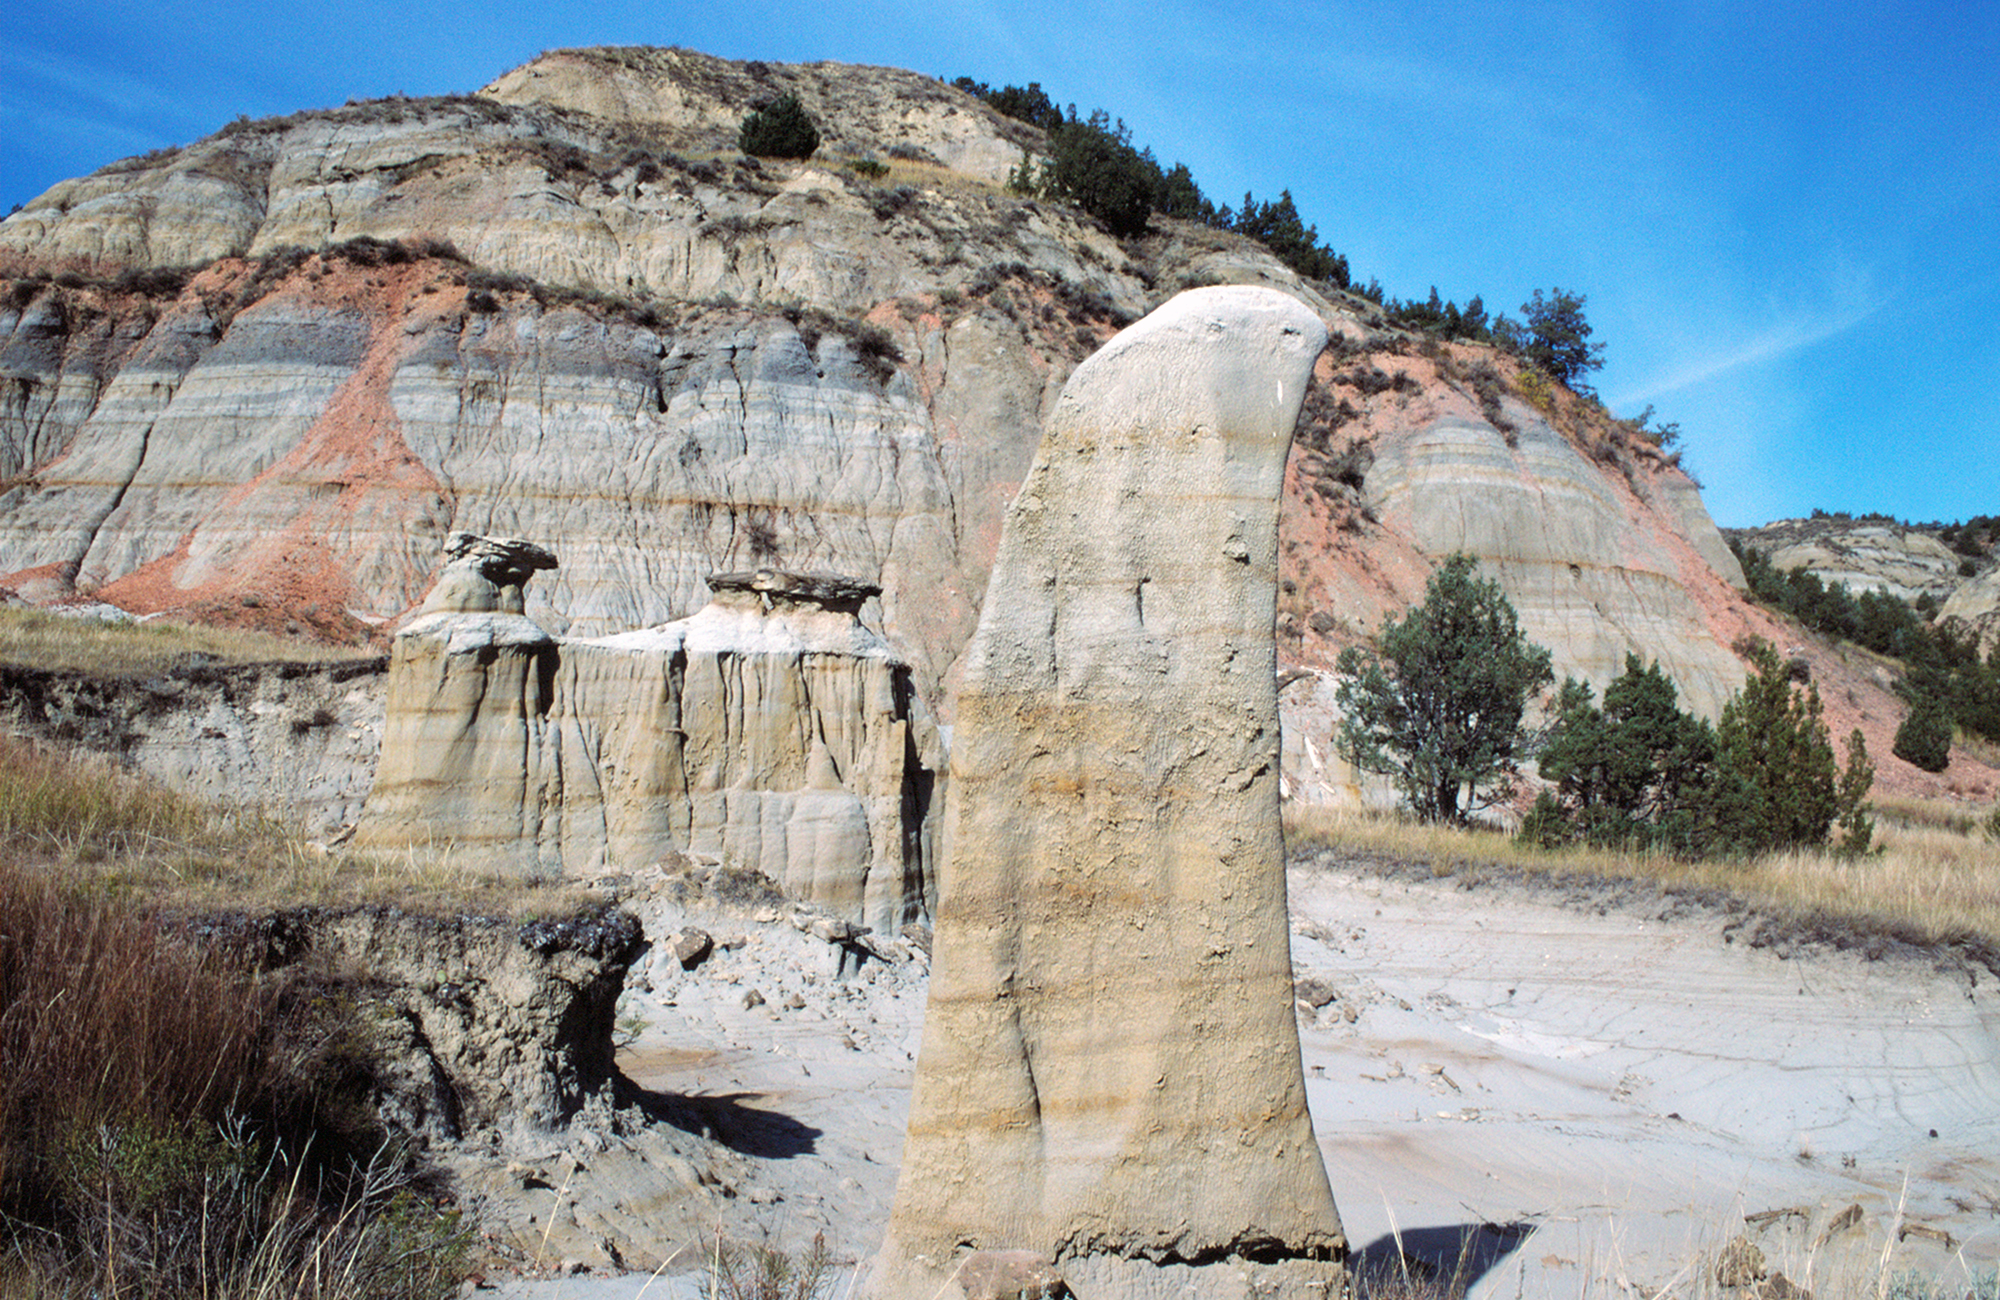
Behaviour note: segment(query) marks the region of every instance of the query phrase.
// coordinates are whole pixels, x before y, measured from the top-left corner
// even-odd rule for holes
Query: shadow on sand
[[[1522,1246],[1537,1226],[1530,1221],[1501,1224],[1481,1223],[1415,1228],[1383,1236],[1350,1257],[1359,1296],[1446,1300],[1459,1297]]]
[[[684,1095],[646,1089],[626,1079],[622,1101],[640,1106],[651,1119],[724,1145],[741,1154],[764,1159],[784,1159],[811,1153],[823,1131],[776,1111],[760,1109],[749,1103],[763,1099],[761,1094],[750,1092]]]

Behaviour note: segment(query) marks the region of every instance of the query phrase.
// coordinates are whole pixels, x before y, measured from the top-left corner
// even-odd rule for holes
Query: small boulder
[[[1071,1293],[1054,1262],[1045,1256],[1031,1250],[989,1250],[976,1252],[966,1257],[956,1270],[956,1281],[966,1300],[1065,1300]]]
[[[821,917],[810,921],[809,932],[826,943],[841,944],[852,943],[866,928],[849,921],[835,918]]]
[[[1718,1286],[1732,1289],[1750,1287],[1763,1280],[1767,1275],[1765,1258],[1760,1248],[1746,1237],[1739,1236],[1731,1241],[1723,1248],[1715,1268],[1715,1279]]]
[[[1316,1010],[1338,1000],[1338,991],[1330,981],[1316,975],[1294,980],[1294,1000]]]
[[[712,936],[707,932],[698,928],[686,927],[668,936],[666,946],[685,971],[695,970],[711,955],[715,947]]]

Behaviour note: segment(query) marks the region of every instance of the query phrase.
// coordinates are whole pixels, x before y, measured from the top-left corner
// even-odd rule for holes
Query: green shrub
[[[1584,375],[1602,367],[1603,344],[1589,342],[1592,329],[1583,316],[1585,295],[1552,289],[1547,297],[1537,288],[1530,302],[1523,305],[1526,332],[1522,355],[1527,360],[1573,391],[1584,391]]]
[[[1113,126],[1101,109],[1085,120],[1071,119],[1049,135],[1050,154],[1040,189],[1045,195],[1071,202],[1102,222],[1116,236],[1127,237],[1143,233],[1151,213],[1156,171],[1129,143],[1129,132],[1122,122]]]
[[[1288,190],[1283,190],[1276,202],[1260,203],[1246,191],[1242,208],[1228,225],[1236,232],[1257,240],[1294,271],[1309,279],[1328,281],[1343,289],[1350,285],[1350,272],[1347,259],[1322,245],[1315,227],[1304,223]]]
[[[1797,690],[1787,666],[1769,644],[1758,639],[1745,648],[1753,666],[1742,690],[1725,705],[1717,728],[1718,778],[1713,808],[1715,845],[1720,850],[1748,854],[1822,845],[1837,821],[1849,830],[1849,837],[1842,849],[1857,852],[1866,848],[1866,838],[1852,840],[1868,829],[1864,800],[1873,776],[1859,730],[1849,735],[1847,768],[1837,769],[1816,685]]]
[[[804,159],[810,157],[820,145],[820,133],[795,94],[788,93],[746,116],[739,133],[739,147],[743,153],[760,157]]]
[[[1593,703],[1590,686],[1571,679],[1564,682],[1539,758],[1540,774],[1556,786],[1544,795],[1521,836],[1542,846],[1577,838],[1598,846],[1655,846],[1688,856],[1702,851],[1700,810],[1714,782],[1716,735],[1706,723],[1679,710],[1675,686],[1656,663],[1648,667],[1628,653],[1624,673],[1606,689],[1601,710]],[[1552,820],[1559,813],[1564,823],[1558,832]]]
[[[1928,772],[1941,772],[1948,766],[1953,727],[1949,708],[1934,696],[1926,694],[1917,699],[1899,727],[1892,746],[1892,754]]]
[[[1388,665],[1352,646],[1338,660],[1342,743],[1362,769],[1393,775],[1413,810],[1426,821],[1464,822],[1470,811],[1489,804],[1511,787],[1507,777],[1524,738],[1521,723],[1528,697],[1551,679],[1549,650],[1526,641],[1512,607],[1496,583],[1477,578],[1475,558],[1459,552],[1447,558],[1429,579],[1424,603],[1383,627],[1378,644]]]
[[[1825,844],[1836,824],[1842,833],[1835,851],[1853,857],[1869,851],[1874,829],[1866,798],[1875,774],[1858,728],[1847,739],[1845,766],[1837,768],[1815,687],[1796,688],[1789,665],[1760,640],[1745,648],[1753,664],[1743,689],[1727,703],[1715,729],[1677,709],[1674,687],[1657,665],[1642,669],[1636,657],[1628,655],[1625,672],[1606,691],[1602,710],[1593,703],[1588,685],[1566,680],[1539,757],[1541,775],[1555,784],[1543,792],[1520,830],[1521,839],[1542,848],[1581,840],[1600,847],[1657,847],[1683,857],[1756,854]]]

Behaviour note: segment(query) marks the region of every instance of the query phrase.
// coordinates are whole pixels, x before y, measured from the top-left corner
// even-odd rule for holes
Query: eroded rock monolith
[[[356,840],[380,846],[451,845],[505,867],[528,866],[518,849],[537,840],[549,782],[543,737],[558,659],[556,639],[523,613],[525,585],[535,572],[558,567],[555,556],[533,542],[460,533],[446,539],[444,567],[418,614],[398,632],[392,645],[380,759]]]
[[[953,1296],[992,1259],[1040,1256],[1078,1296],[1344,1295],[1346,1245],[1306,1106],[1292,1001],[1280,817],[1273,628],[1278,497],[1291,431],[1325,329],[1316,314],[1276,290],[1232,287],[1186,292],[1114,339],[1071,376],[1007,522],[960,696],[950,767],[935,968],[895,1209],[870,1285],[883,1298]]]
[[[825,906],[846,920],[890,933],[932,912],[935,777],[943,762],[941,738],[900,654],[857,618],[880,585],[849,577],[764,570],[708,575],[713,599],[693,616],[649,628],[588,640],[556,638],[521,613],[525,581],[555,558],[530,542],[454,535],[432,597],[393,643],[380,763],[357,838],[373,846],[448,845],[488,867],[524,873],[585,875],[646,865],[685,850],[763,870],[795,898]]]
[[[930,915],[934,777],[943,762],[941,740],[901,655],[856,618],[878,585],[840,576],[765,571],[709,575],[711,603],[687,618],[639,631],[562,644],[556,711],[561,774],[560,817],[545,815],[540,840],[572,874],[686,849],[764,871],[791,895],[887,933]]]

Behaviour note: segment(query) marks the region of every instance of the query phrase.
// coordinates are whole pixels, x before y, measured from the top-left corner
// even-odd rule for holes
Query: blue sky
[[[1396,296],[1471,297],[1514,315],[1536,287],[1581,291],[1607,360],[1596,387],[1621,415],[1649,403],[1682,426],[1687,455],[1718,523],[1743,526],[1824,507],[1926,520],[2000,513],[2000,131],[2000,5],[1695,1],[1680,3],[1426,3],[1420,0],[1254,5],[1170,1],[1004,5],[977,0],[851,3],[485,3],[121,3],[116,0],[11,0],[0,20],[0,210],[116,158],[197,138],[230,121],[390,94],[467,92],[545,49],[592,44],[684,45],[727,57],[877,63],[1001,84],[1039,81],[1058,102],[1109,109],[1167,164],[1183,160],[1218,203],[1290,191],[1324,240]]]

